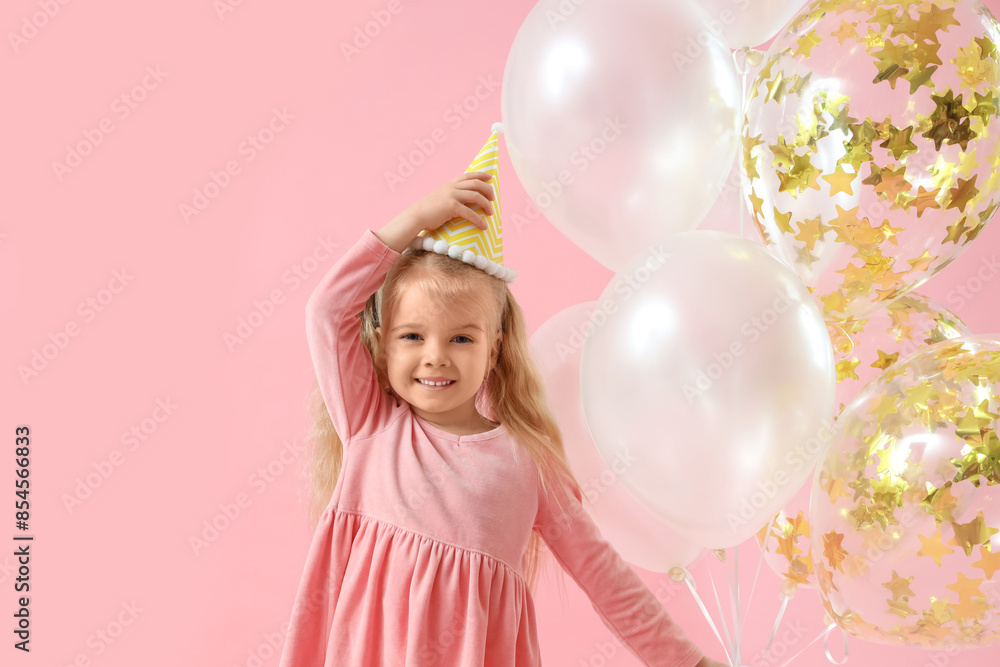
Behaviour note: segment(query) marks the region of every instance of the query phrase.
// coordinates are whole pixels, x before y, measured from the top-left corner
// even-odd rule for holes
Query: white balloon
[[[832,425],[835,393],[835,366],[827,325],[808,291],[792,271],[760,246],[731,234],[698,230],[679,234],[638,256],[607,286],[600,300],[608,313],[607,320],[585,340],[581,365],[583,403],[589,429],[604,460],[610,464],[619,448],[628,446],[639,460],[618,478],[639,501],[695,543],[708,548],[726,548],[743,542],[773,517],[804,483],[824,453],[825,437]]]
[[[734,161],[739,135],[740,86],[730,50],[704,27],[709,16],[689,0],[593,0],[580,4],[566,1],[542,0],[531,10],[513,41],[503,76],[501,108],[505,142],[516,174],[541,213],[575,244],[611,270],[618,270],[642,247],[677,232],[695,228],[712,205]]]
[[[804,0],[699,0],[713,21],[708,28],[714,32],[721,32],[722,39],[732,48],[751,47],[760,45],[774,37],[805,4]]]
[[[602,322],[603,312],[596,301],[571,306],[552,316],[533,333],[530,342],[537,364],[545,382],[550,407],[559,424],[570,468],[582,487],[587,499],[584,506],[604,536],[626,561],[653,572],[667,572],[676,567],[685,567],[694,562],[702,551],[701,547],[682,537],[661,519],[637,501],[618,480],[619,476],[635,463],[633,455],[625,449],[609,467],[601,457],[589,432],[583,410],[580,389],[580,363],[583,341],[596,324]]]

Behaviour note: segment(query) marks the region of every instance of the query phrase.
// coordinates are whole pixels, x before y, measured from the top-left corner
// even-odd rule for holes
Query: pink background
[[[377,228],[431,188],[462,172],[500,117],[500,85],[508,49],[532,2],[398,2],[398,11],[365,48],[347,58],[339,47],[389,2],[365,0],[348,3],[232,1],[221,15],[212,0],[166,2],[7,0],[3,8],[4,166],[0,221],[0,310],[3,322],[4,517],[12,525],[13,427],[26,423],[32,430],[31,655],[10,648],[16,563],[10,536],[0,553],[0,607],[4,621],[3,664],[132,666],[187,665],[274,666],[310,539],[299,494],[307,392],[314,377],[304,335],[304,303],[332,260],[368,227]],[[505,229],[505,260],[520,273],[513,287],[532,329],[571,304],[597,299],[612,275],[543,221]],[[604,627],[580,590],[566,578],[564,595],[552,574],[542,580],[536,600],[545,665],[638,665]],[[970,300],[957,296],[1000,245],[1000,226],[994,222],[964,254],[920,290],[954,309],[976,333],[1000,332],[1000,280],[986,281]],[[767,661],[760,654],[778,607],[777,577],[764,567],[744,635],[744,664],[776,666],[809,643],[823,627],[820,603],[812,590],[793,598],[780,639],[782,659]],[[978,649],[953,658],[850,640],[851,665],[995,664],[996,648]],[[660,574],[638,571],[695,640],[716,658],[724,655],[688,592]],[[383,176],[438,127],[446,139],[394,190]],[[502,148],[505,219],[530,205]],[[186,220],[180,211],[230,162],[234,173],[203,210]],[[56,174],[51,164],[102,126],[98,145],[70,173]],[[737,232],[737,197],[725,194],[702,227]],[[64,343],[39,374],[24,381],[17,371],[49,342]],[[267,315],[242,344],[228,346],[225,337],[258,307]],[[43,5],[56,14],[20,45],[9,41]],[[200,550],[189,543],[226,510],[236,517]],[[742,582],[750,584],[759,550],[750,544],[742,549]],[[242,143],[271,124],[276,131],[255,155]],[[813,644],[794,665],[825,665],[821,644]],[[705,557],[691,568],[703,592],[710,596]],[[74,501],[80,482],[94,472],[87,497]],[[85,303],[109,296],[96,312]]]

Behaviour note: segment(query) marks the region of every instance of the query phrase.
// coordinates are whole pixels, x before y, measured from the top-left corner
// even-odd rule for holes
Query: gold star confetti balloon
[[[972,334],[963,321],[942,305],[916,292],[910,292],[865,318],[852,319],[828,326],[837,359],[837,387],[838,413],[854,398],[862,387],[881,373],[917,351],[939,342]],[[810,550],[809,502],[812,484],[808,481],[791,501],[756,535],[764,559],[771,569],[782,578],[783,590],[792,594],[799,585],[812,589],[816,583]]]
[[[837,359],[837,387],[838,413],[853,399],[861,388],[900,359],[905,358],[920,349],[944,340],[973,334],[961,319],[942,305],[916,292],[910,292],[863,318],[850,318],[828,326]]]
[[[811,492],[811,483],[807,482],[791,501],[765,526],[756,535],[757,541],[762,550],[764,560],[772,570],[782,578],[781,589],[782,593],[790,596],[801,586],[812,589],[816,584],[810,546],[809,503]]]
[[[857,394],[859,390],[876,376],[917,351],[939,342],[973,334],[963,321],[942,305],[916,292],[909,292],[865,318],[848,320],[827,326],[837,359],[837,399],[840,403],[838,414]],[[764,561],[782,580],[786,591],[794,592],[799,585],[811,589],[816,583],[809,546],[809,499],[812,492],[812,483],[808,481],[789,503],[763,528],[757,532],[757,542],[764,553]]]
[[[1000,334],[962,337],[939,342],[893,365],[865,387],[840,416],[832,429],[825,457],[815,471],[810,506],[811,556],[824,607],[841,627],[860,638],[881,643],[922,646],[926,648],[982,646],[1000,641],[1000,442],[997,431],[1000,408]]]
[[[981,232],[1000,205],[1000,118],[998,112],[1000,77],[1000,25],[979,0],[905,0],[901,2],[816,0],[803,9],[773,42],[749,88],[742,142],[742,177],[756,226],[769,250],[793,268],[822,304],[825,318],[835,321],[862,317],[916,287],[956,258]]]

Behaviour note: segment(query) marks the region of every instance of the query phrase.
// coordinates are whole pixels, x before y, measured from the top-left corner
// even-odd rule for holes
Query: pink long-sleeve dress
[[[528,452],[501,426],[480,434],[456,435],[434,427],[380,389],[371,359],[361,341],[359,313],[399,256],[369,230],[327,271],[306,306],[307,339],[324,400],[345,449],[340,477],[312,539],[293,607],[279,667],[535,667],[542,664],[533,601],[524,576],[525,553],[532,528],[537,529],[561,566],[588,595],[602,621],[626,648],[650,666],[693,667],[703,657],[645,585],[604,538],[582,506],[579,493],[563,495],[561,507],[541,487],[539,474]]]

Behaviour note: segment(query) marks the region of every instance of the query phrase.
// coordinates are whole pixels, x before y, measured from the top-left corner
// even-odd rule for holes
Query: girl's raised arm
[[[467,172],[437,188],[405,210],[376,232],[366,228],[361,238],[327,271],[306,303],[306,329],[308,343],[322,395],[337,433],[345,444],[357,436],[386,424],[391,412],[389,398],[380,387],[371,357],[360,338],[360,313],[369,297],[379,289],[390,269],[410,242],[423,230],[433,231],[452,218],[463,217],[482,227],[486,224],[472,207],[492,213],[493,188],[488,184],[491,175],[484,172]]]
[[[306,335],[319,386],[336,432],[345,444],[366,430],[384,423],[390,412],[389,398],[380,387],[371,357],[360,338],[360,317],[367,300],[382,284],[387,273],[400,255],[377,238],[371,230],[366,229],[360,239],[340,257],[321,279],[306,303]]]

